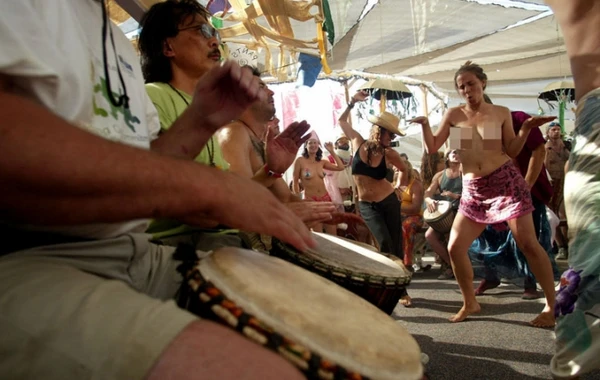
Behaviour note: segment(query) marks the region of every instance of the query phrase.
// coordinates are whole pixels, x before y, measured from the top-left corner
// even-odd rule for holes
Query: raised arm
[[[344,170],[344,165],[342,161],[339,157],[335,152],[333,145],[331,142],[327,142],[329,143],[325,143],[325,148],[334,159],[335,160],[335,164],[332,163],[327,160],[326,159],[322,160],[324,164],[323,165],[324,169],[332,171],[340,171]]]
[[[225,125],[238,115],[244,111],[248,102],[244,97],[267,96],[263,91],[257,92],[258,84],[258,78],[253,75],[251,70],[247,68],[241,68],[232,62],[228,62],[223,65],[212,69],[203,76],[196,86],[192,102],[167,131],[160,134],[159,138],[153,141],[151,146],[152,150],[164,154],[182,158],[194,159],[200,152],[212,135],[221,127]],[[234,82],[242,90],[238,93],[231,92],[224,95],[218,86],[233,86]],[[223,112],[217,113],[213,110],[224,104],[228,107]]]
[[[423,143],[425,146],[427,152],[431,154],[437,152],[448,138],[450,134],[451,120],[454,107],[445,113],[435,134],[433,133],[427,117],[422,116],[410,120],[407,122],[421,124],[422,130]]]
[[[367,93],[363,91],[359,91],[352,97],[347,107],[338,120],[340,126],[343,132],[351,141],[354,149],[356,150],[364,141],[363,137],[355,130],[353,129],[351,119],[351,111],[356,103],[360,101],[364,101],[368,97]]]

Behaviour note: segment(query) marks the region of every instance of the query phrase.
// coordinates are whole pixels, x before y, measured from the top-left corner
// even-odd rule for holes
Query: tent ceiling
[[[424,56],[474,38],[490,34],[522,20],[539,14],[539,11],[510,8],[494,5],[487,5],[461,0],[445,0],[441,1],[425,0],[381,0],[364,18],[361,22],[352,28],[332,49],[330,65],[332,69],[342,70],[346,69],[363,70],[371,72],[371,68],[381,67],[378,71],[391,74],[398,71],[382,71],[381,66],[388,63],[417,56]],[[470,20],[465,22],[460,20]]]
[[[373,5],[373,0],[329,0],[335,31],[335,43],[329,54],[329,65],[335,72],[358,71],[373,74],[385,74],[431,82],[443,91],[454,93],[452,81],[455,70],[468,59],[484,66],[491,84],[505,84],[570,76],[570,67],[565,52],[564,44],[554,19],[551,15],[523,25],[507,28],[514,24],[541,14],[544,10],[530,10],[517,7],[507,7],[493,3],[500,0],[478,0],[486,4],[468,0],[379,0],[359,23],[359,19],[368,4]],[[294,38],[301,41],[310,41],[313,47],[316,36],[315,20],[302,21],[289,18]],[[124,10],[138,20],[145,9],[160,0],[116,0]],[[274,66],[287,65],[288,76],[295,75],[296,65],[278,59],[280,41],[269,39]],[[314,0],[240,0],[246,4],[309,3]],[[544,5],[544,0],[519,0],[520,3]],[[264,65],[265,48],[259,52],[259,60]],[[260,25],[266,28],[273,26],[263,20],[258,20]],[[266,5],[262,10],[277,9],[282,7]],[[252,35],[235,37],[251,41]],[[209,0],[198,0],[205,5]],[[119,14],[119,22],[123,17]]]

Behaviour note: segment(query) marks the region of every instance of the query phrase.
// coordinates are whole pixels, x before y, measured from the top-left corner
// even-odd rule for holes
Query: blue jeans
[[[401,217],[401,212],[400,203],[395,193],[391,193],[388,197],[379,202],[370,202],[360,201],[358,205],[362,217],[379,245],[381,252],[391,254],[403,259]]]

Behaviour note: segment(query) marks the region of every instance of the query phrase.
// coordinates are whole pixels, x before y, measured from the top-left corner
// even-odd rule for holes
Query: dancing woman
[[[451,148],[458,150],[463,167],[463,190],[458,213],[454,221],[448,247],[454,272],[463,297],[463,307],[449,320],[453,322],[461,322],[470,315],[480,311],[480,306],[476,299],[473,284],[473,271],[467,252],[471,244],[487,225],[506,221],[519,247],[526,257],[532,271],[542,288],[546,299],[545,309],[529,324],[538,327],[551,327],[555,325],[554,311],[555,295],[552,268],[547,254],[537,240],[531,213],[534,209],[527,184],[513,163],[511,157],[516,157],[523,147],[530,131],[555,118],[553,117],[533,117],[526,120],[518,134],[514,133],[510,111],[505,107],[489,104],[484,101],[484,93],[487,83],[487,76],[481,67],[468,61],[454,74],[455,87],[465,103],[446,112],[437,131],[433,133],[426,117],[419,117],[411,121],[422,125],[423,140],[429,152],[436,152],[448,138]]]
[[[377,116],[369,116],[368,120],[373,124],[368,139],[364,139],[357,131],[353,129],[350,120],[350,112],[356,102],[365,100],[368,96],[367,92],[359,91],[353,96],[346,109],[339,119],[340,125],[345,135],[350,138],[355,151],[352,163],[352,173],[357,187],[359,211],[369,229],[377,241],[381,251],[403,258],[401,222],[401,206],[392,184],[386,180],[388,162],[402,172],[407,172],[407,168],[403,160],[397,152],[390,147],[391,141],[398,135],[406,135],[398,129],[399,119],[390,113],[384,112]],[[407,307],[411,305],[410,297],[406,294],[401,298],[400,303]]]

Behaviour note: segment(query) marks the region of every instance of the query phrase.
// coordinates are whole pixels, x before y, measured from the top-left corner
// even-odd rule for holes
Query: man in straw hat
[[[556,353],[551,362],[551,369],[555,378],[573,379],[600,367],[600,291],[600,226],[597,221],[600,211],[600,182],[598,176],[600,169],[600,77],[600,5],[599,1],[579,0],[545,0],[551,7],[562,30],[574,80],[577,104],[575,138],[565,179],[564,198],[569,228],[569,270],[563,274],[555,308],[557,318],[556,339]]]

